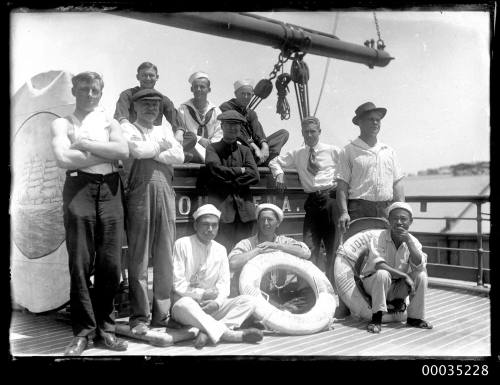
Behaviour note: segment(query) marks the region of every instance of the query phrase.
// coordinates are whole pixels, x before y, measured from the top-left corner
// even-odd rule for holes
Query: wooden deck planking
[[[291,355],[306,356],[310,355],[331,356],[484,356],[490,355],[490,298],[466,293],[457,289],[450,290],[429,288],[427,300],[427,319],[435,326],[431,331],[407,327],[402,323],[385,324],[380,335],[374,335],[366,332],[367,321],[349,317],[335,322],[333,330],[305,336],[284,336],[266,331],[264,339],[260,344],[236,344],[222,343],[216,346],[208,346],[201,350],[194,349],[191,341],[182,342],[173,346],[161,348],[152,346],[140,341],[129,339],[129,350],[121,354],[92,346],[84,352],[83,356],[146,356],[251,355],[282,356]],[[49,315],[36,315],[14,312],[11,328],[11,354],[16,355],[39,355],[60,356],[72,337],[70,325]]]

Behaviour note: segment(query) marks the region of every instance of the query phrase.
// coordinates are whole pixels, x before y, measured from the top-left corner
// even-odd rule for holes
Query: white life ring
[[[357,233],[345,241],[337,250],[334,266],[334,280],[338,295],[350,310],[352,316],[364,319],[371,320],[372,316],[372,310],[364,295],[360,291],[356,284],[354,267],[359,257],[367,252],[369,243],[372,238],[380,235],[383,229],[375,229],[373,230],[367,230]],[[406,311],[398,313],[383,313],[382,321],[385,323],[390,322],[400,322],[406,320],[407,315]]]
[[[318,332],[328,327],[332,321],[336,306],[333,288],[326,276],[311,262],[280,251],[257,255],[243,267],[240,277],[239,284],[240,293],[254,296],[258,299],[254,315],[267,327],[281,333],[293,335],[304,335]],[[267,302],[261,294],[260,285],[262,277],[271,269],[282,268],[291,271],[305,279],[315,292],[316,302],[312,309],[303,314],[294,314],[279,309]]]

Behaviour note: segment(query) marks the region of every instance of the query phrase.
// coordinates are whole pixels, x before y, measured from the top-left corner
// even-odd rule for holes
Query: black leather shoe
[[[107,349],[115,351],[126,351],[128,346],[128,342],[122,339],[118,338],[113,334],[109,333],[101,333],[100,336],[94,339],[94,346],[100,348]]]
[[[67,356],[80,356],[86,348],[88,344],[88,340],[87,337],[81,337],[75,336],[77,337],[74,337],[70,344],[65,350],[64,355]]]

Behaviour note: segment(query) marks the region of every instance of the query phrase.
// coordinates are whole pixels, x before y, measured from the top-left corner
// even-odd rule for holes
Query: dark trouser
[[[324,243],[326,252],[326,262],[325,271],[329,272],[334,260],[334,243],[337,223],[338,221],[338,210],[335,197],[336,191],[335,189],[328,190],[309,194],[304,205],[305,213],[303,232],[303,240],[311,250],[311,259],[317,266],[319,257],[321,241]]]
[[[348,212],[351,220],[357,219],[363,217],[374,217],[387,218],[386,212],[386,208],[391,204],[391,201],[377,201],[379,202],[365,200],[361,199],[353,199],[348,201]]]
[[[281,129],[266,137],[267,142],[269,147],[269,156],[267,160],[259,166],[267,166],[271,160],[278,156],[284,144],[288,141],[289,135],[288,131],[284,129]],[[257,158],[254,159],[258,162]]]
[[[185,163],[204,163],[201,158],[198,154],[194,149],[197,142],[197,137],[195,133],[188,131],[184,133],[183,140],[183,149],[185,157]]]
[[[66,231],[66,244],[68,252],[71,284],[70,289],[70,303],[73,334],[81,337],[89,336],[95,332],[99,335],[103,332],[109,332],[114,333],[115,328],[114,315],[114,298],[118,290],[120,281],[121,255],[123,236],[124,216],[121,193],[121,180],[118,173],[104,175],[75,172],[67,172],[63,193],[64,224]],[[93,289],[90,279],[92,272],[94,272],[94,282]]]
[[[253,229],[256,221],[242,222],[237,212],[233,223],[226,223],[220,222],[218,234],[215,240],[225,246],[228,254],[229,254],[233,247],[237,243],[243,239],[250,237],[253,233]]]

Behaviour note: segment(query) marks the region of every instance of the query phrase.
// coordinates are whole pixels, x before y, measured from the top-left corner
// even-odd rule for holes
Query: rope
[[[320,90],[317,102],[313,116],[317,116],[316,115],[323,92],[328,72],[329,66],[331,59],[332,58],[327,58],[327,61],[326,61],[324,73]],[[338,26],[339,13],[337,12],[335,16],[333,28],[332,30],[332,34],[334,35],[336,34],[337,24]]]
[[[288,120],[290,117],[290,106],[286,98],[286,96],[289,91],[288,85],[291,80],[290,74],[286,73],[281,73],[276,79],[275,85],[277,90],[278,98],[276,106],[276,113],[280,114],[282,120]]]

